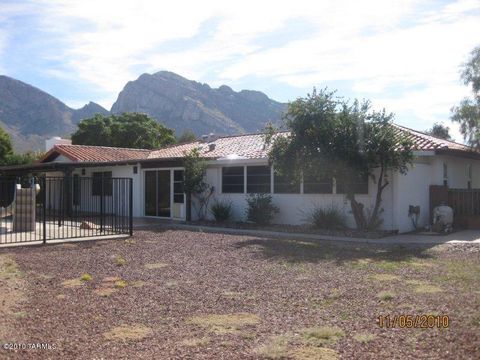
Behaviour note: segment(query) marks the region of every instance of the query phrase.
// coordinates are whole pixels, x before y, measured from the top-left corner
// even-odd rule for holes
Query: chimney
[[[56,145],[71,145],[72,141],[69,139],[61,139],[63,138],[56,136],[58,137],[54,137],[45,140],[45,150],[48,151]]]
[[[215,150],[216,145],[215,144],[214,142],[208,144],[209,146],[209,151],[211,151]]]
[[[201,142],[204,143],[208,143],[213,142],[219,137],[213,133],[211,133],[207,135],[206,134],[201,136]]]

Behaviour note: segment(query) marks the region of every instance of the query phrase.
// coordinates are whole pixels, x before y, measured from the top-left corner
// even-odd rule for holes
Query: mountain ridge
[[[278,123],[287,104],[274,101],[261,91],[249,90],[235,91],[225,84],[215,89],[206,84],[187,79],[175,73],[167,71],[160,71],[153,74],[143,73],[135,80],[129,81],[120,92],[110,111],[91,101],[79,109],[73,109],[55,97],[36,87],[16,79],[0,74],[0,126],[12,136],[14,146],[17,151],[36,150],[44,150],[44,139],[54,136],[67,136],[74,132],[79,121],[97,114],[105,115],[126,112],[141,112],[147,114],[166,126],[174,129],[179,136],[186,129],[193,130],[197,136],[211,132],[226,135],[261,131],[268,122]]]

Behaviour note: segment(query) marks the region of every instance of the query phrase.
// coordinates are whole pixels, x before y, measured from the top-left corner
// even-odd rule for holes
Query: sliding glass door
[[[161,170],[147,170],[144,174],[144,196],[145,216],[153,216],[177,219],[185,219],[185,196],[183,186],[184,171],[180,169],[163,169]]]
[[[170,170],[154,170],[154,171],[145,171],[145,216],[171,217],[171,177]]]

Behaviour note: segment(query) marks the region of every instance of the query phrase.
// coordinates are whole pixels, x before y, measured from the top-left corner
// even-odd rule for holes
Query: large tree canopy
[[[96,115],[92,118],[83,120],[78,124],[78,130],[71,136],[73,144],[90,145],[119,147],[152,149],[175,143],[174,131],[167,128],[145,114],[137,113],[124,113],[120,115],[109,115],[111,116]]]
[[[387,170],[394,170],[405,174],[413,158],[412,143],[399,134],[391,124],[393,114],[371,111],[369,103],[356,101],[352,103],[336,97],[334,93],[326,90],[317,93],[314,88],[313,94],[290,103],[285,118],[285,128],[291,133],[288,137],[276,133],[276,129],[270,128],[266,140],[273,143],[268,156],[278,172],[293,181],[298,181],[305,172],[320,179],[327,177],[339,179],[353,179],[364,176],[374,177],[374,169],[378,169],[376,180],[377,188],[376,201],[368,216],[364,212],[363,205],[356,201],[353,188],[346,180],[345,187],[358,228],[374,227],[378,222],[383,190],[388,185]]]
[[[1,128],[0,129],[0,164],[4,165],[8,164],[8,160],[13,154],[13,149],[11,140],[10,135]]]
[[[461,74],[461,78],[465,85],[471,86],[472,98],[464,98],[459,105],[452,108],[452,121],[456,122],[460,124],[460,131],[470,146],[480,147],[480,45],[471,52],[469,60],[463,65],[463,70]]]
[[[440,123],[435,123],[432,127],[431,129],[426,130],[426,133],[432,136],[450,141],[453,140],[450,134],[450,128]]]

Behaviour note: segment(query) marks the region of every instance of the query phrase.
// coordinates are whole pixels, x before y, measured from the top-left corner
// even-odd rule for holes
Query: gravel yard
[[[442,245],[431,248],[349,244],[332,245],[326,242],[260,238],[186,231],[153,229],[138,231],[129,240],[110,240],[0,250],[0,342],[10,344],[48,344],[55,349],[0,350],[0,358],[25,359],[121,359],[125,358],[170,359],[373,359],[396,358],[435,359],[480,359],[480,248],[476,245]],[[449,316],[448,328],[418,328],[401,328],[398,322],[393,328],[379,327],[378,316],[419,315]]]

